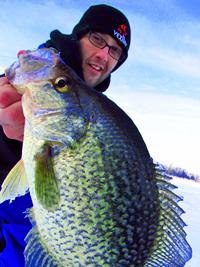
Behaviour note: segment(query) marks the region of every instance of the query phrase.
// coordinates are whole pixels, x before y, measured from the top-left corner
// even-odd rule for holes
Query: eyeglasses
[[[126,54],[121,50],[113,46],[108,45],[108,44],[101,36],[94,32],[90,31],[89,33],[89,37],[88,38],[91,43],[95,46],[101,49],[102,49],[107,46],[109,47],[109,48],[108,52],[111,57],[118,61],[122,61],[126,58]]]

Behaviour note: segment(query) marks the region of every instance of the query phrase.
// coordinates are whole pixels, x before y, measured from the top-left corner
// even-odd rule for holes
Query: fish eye
[[[65,93],[70,89],[71,85],[71,81],[68,77],[62,76],[60,77],[59,77],[55,80],[54,84],[57,91],[61,93]]]

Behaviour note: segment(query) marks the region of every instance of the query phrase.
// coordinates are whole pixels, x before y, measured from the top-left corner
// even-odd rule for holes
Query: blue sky
[[[0,18],[0,74],[16,59],[17,52],[22,49],[35,49],[40,44],[48,39],[50,31],[58,29],[64,33],[71,33],[73,27],[79,20],[85,10],[91,5],[99,3],[104,3],[115,6],[124,12],[129,19],[132,30],[131,47],[128,59],[122,67],[113,74],[111,85],[106,94],[120,106],[132,119],[139,129],[153,158],[161,163],[183,168],[192,173],[200,174],[199,154],[200,148],[200,31],[200,0],[128,0],[92,1],[88,0],[82,1],[68,1],[63,0],[41,1],[34,0],[30,1],[6,1],[1,1]]]

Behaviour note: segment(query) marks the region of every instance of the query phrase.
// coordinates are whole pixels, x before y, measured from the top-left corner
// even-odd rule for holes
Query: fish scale
[[[38,215],[37,208],[34,213],[35,219],[38,223],[38,227],[43,240],[50,246],[53,254],[61,254],[61,251],[66,251],[67,255],[63,252],[62,260],[69,260],[71,252],[71,262],[78,257],[84,253],[86,262],[93,264],[97,261],[102,264],[98,266],[104,266],[110,257],[109,253],[113,254],[113,260],[110,265],[115,264],[121,266],[127,262],[132,261],[131,250],[135,248],[135,239],[139,242],[138,248],[143,241],[146,231],[137,228],[134,232],[134,226],[128,223],[128,216],[133,222],[133,214],[138,213],[134,210],[130,211],[131,217],[127,212],[128,208],[133,207],[133,202],[138,204],[135,209],[141,210],[146,198],[140,199],[140,185],[135,184],[132,177],[128,179],[126,173],[132,173],[127,166],[131,166],[128,161],[134,162],[135,153],[128,153],[127,158],[125,153],[122,159],[118,161],[118,155],[113,153],[118,146],[116,143],[111,149],[111,144],[108,149],[105,145],[101,144],[101,149],[94,143],[99,141],[98,137],[94,138],[89,132],[85,140],[80,146],[78,150],[72,151],[63,149],[54,160],[55,167],[55,172],[60,173],[66,173],[60,180],[61,208],[58,212],[56,219],[49,220],[49,216],[45,214],[45,210],[40,210]],[[55,225],[59,228],[59,222],[63,222],[63,214],[70,214],[70,216],[64,216],[66,220],[65,225],[62,225],[62,231],[70,230],[72,238],[67,237],[65,242],[62,241],[64,238],[63,231],[61,236],[58,230],[55,235],[53,229],[47,239],[45,233],[47,232],[46,225],[50,224]],[[104,240],[111,236],[114,240],[113,247],[110,252],[108,243]],[[132,239],[129,242],[133,247],[128,248],[126,240],[131,230]],[[77,236],[81,237],[80,232],[80,223],[83,235],[80,241],[76,243],[73,238]],[[109,176],[105,169],[105,161],[107,160],[107,168],[112,168],[112,172]],[[136,252],[143,254],[134,261],[144,258],[145,251],[141,245],[141,252]],[[88,259],[94,250],[98,252],[95,260],[93,255],[90,261]],[[54,236],[63,243],[57,247]],[[149,219],[145,213],[145,220],[142,213],[141,219],[146,223]],[[88,244],[83,242],[87,237],[91,242]],[[47,217],[46,221],[43,219],[40,223],[38,218]],[[138,222],[141,226],[146,224],[140,221],[138,216]],[[124,263],[118,258],[126,258]],[[123,150],[118,152],[123,153],[125,145],[123,145]],[[137,230],[136,237],[132,234]],[[138,193],[133,198],[133,192]],[[110,153],[110,159],[106,156]],[[149,182],[145,178],[145,184]],[[132,159],[129,154],[133,154]],[[96,228],[92,227],[97,224]],[[89,233],[88,229],[92,229]],[[64,164],[62,159],[65,159]],[[82,175],[80,179],[80,172]]]
[[[26,119],[22,158],[10,173],[4,182],[0,196],[0,202],[25,194],[29,188],[34,207],[27,212],[33,226],[26,238],[27,245],[24,253],[26,262],[24,267],[152,267],[167,267],[177,266],[182,267],[191,257],[191,249],[185,238],[184,223],[180,217],[183,212],[177,203],[181,198],[175,195],[172,191],[175,187],[169,182],[170,178],[165,173],[161,166],[155,165],[138,130],[130,118],[111,100],[87,86],[84,82],[80,80],[72,70],[62,62],[56,50],[52,49],[42,49],[19,55],[19,59],[7,71],[7,75],[12,83],[23,96],[23,109]]]

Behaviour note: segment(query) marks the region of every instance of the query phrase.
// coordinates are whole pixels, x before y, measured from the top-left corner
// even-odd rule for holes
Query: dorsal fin
[[[177,201],[184,200],[171,191],[177,187],[168,182],[173,178],[168,176],[162,166],[157,164],[155,167],[155,175],[157,183],[159,193],[160,207],[160,216],[159,225],[157,231],[157,236],[154,241],[153,248],[148,259],[143,267],[153,267],[158,266],[167,267],[171,266],[176,267],[180,267],[184,266],[187,261],[189,261],[192,255],[192,250],[186,240],[186,234],[183,228],[186,225],[183,221],[180,216],[184,212],[179,206]]]

